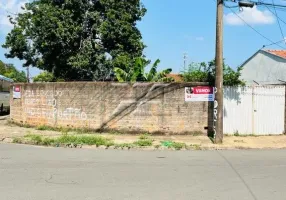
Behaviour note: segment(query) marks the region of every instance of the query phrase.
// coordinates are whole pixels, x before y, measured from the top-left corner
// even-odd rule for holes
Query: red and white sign
[[[21,88],[20,90],[20,86],[14,86],[14,91],[16,92],[20,92]]]
[[[20,99],[21,97],[21,86],[13,86],[13,98],[16,99]]]
[[[199,101],[214,101],[214,96],[215,98],[214,92],[214,88],[209,86],[199,86],[195,87],[186,87],[185,90],[185,100],[186,102]]]

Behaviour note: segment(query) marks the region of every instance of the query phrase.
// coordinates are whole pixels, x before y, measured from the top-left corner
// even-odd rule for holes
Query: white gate
[[[285,102],[285,86],[261,86],[257,87],[224,87],[224,134],[233,134],[237,133],[241,135],[247,135],[251,134],[260,135],[276,135],[284,133]]]

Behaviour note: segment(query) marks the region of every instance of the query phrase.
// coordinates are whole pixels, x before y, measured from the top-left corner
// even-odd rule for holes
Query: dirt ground
[[[154,139],[154,145],[158,144],[162,141],[168,141],[179,142],[184,143],[188,145],[196,145],[203,149],[277,149],[286,148],[286,138],[285,134],[280,136],[261,136],[257,137],[251,136],[244,137],[226,136],[224,138],[224,143],[219,145],[213,144],[209,138],[205,136],[152,136],[152,139]],[[23,137],[28,134],[38,134],[43,136],[54,137],[59,136],[62,134],[61,132],[44,130],[46,131],[37,130],[34,128],[27,128],[21,127],[8,123],[7,117],[0,117],[0,141],[5,142],[11,142],[13,138],[19,137]],[[139,136],[137,135],[125,135],[103,134],[99,134],[102,136],[114,139],[114,143],[131,143],[137,141]],[[77,134],[72,132],[68,134]]]

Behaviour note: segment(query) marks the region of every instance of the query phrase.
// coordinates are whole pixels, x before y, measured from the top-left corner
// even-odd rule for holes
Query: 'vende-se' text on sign
[[[186,87],[185,90],[185,100],[186,102],[201,101],[205,101],[209,102],[210,101],[214,101],[215,96],[214,93],[214,88],[209,86],[199,86],[195,87]]]

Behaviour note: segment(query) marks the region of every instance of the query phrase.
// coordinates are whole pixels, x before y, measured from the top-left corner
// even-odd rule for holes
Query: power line
[[[274,5],[274,0],[272,0],[272,4],[274,8],[276,19],[277,17],[277,21],[281,34],[283,39],[285,39],[285,37],[282,30],[280,22],[276,9]]]
[[[275,15],[275,14],[269,7],[269,6],[264,5],[271,13]],[[286,22],[277,15],[276,17],[282,22],[285,24],[286,24]],[[276,10],[277,10],[277,9],[276,8]]]
[[[246,1],[238,0],[223,0],[226,1],[234,3],[237,3],[244,2],[245,5],[246,3],[247,2],[250,6],[250,4],[258,6],[263,5],[265,5],[277,8],[278,9],[285,9],[286,7],[286,5],[281,5],[272,3],[268,3],[261,1],[263,0],[254,1],[250,0]]]
[[[265,36],[257,30],[252,26],[249,24],[241,17],[230,7],[225,4],[225,8],[226,7],[231,10],[233,14],[234,14],[239,18],[250,28],[262,37],[272,43],[276,45],[277,46],[278,46],[283,49],[285,49],[285,48],[278,44],[275,44],[275,42]]]
[[[286,41],[286,39],[282,40],[269,44],[265,45],[263,45],[263,48],[269,46],[275,45],[279,43],[284,42]]]

